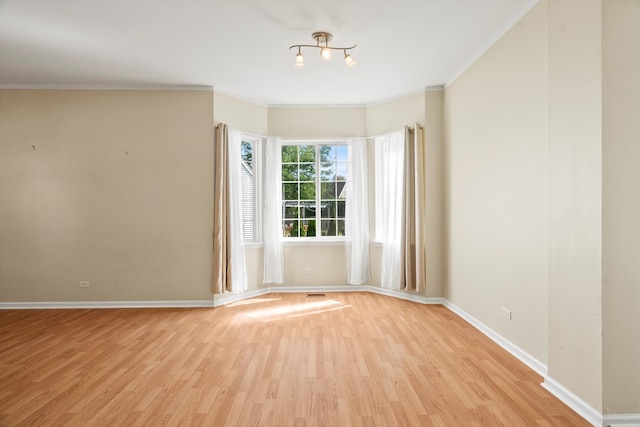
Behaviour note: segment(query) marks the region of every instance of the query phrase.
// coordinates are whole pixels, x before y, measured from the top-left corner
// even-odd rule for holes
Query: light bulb
[[[344,57],[346,65],[350,68],[355,65],[356,65],[357,62],[348,54],[345,51],[345,57]]]
[[[296,54],[295,67],[298,68],[303,68],[304,66],[304,61],[303,56],[300,51]]]
[[[324,47],[322,49],[321,47],[320,53],[323,58],[328,60],[329,59],[331,58],[331,53],[332,55],[331,49]]]

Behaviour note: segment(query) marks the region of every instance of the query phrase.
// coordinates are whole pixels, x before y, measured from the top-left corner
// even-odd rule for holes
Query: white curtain
[[[424,292],[426,284],[426,237],[424,217],[425,207],[425,175],[423,134],[421,125],[417,124],[412,128],[406,128],[375,139],[376,153],[376,227],[379,232],[378,239],[382,244],[381,286],[393,290],[414,290],[418,292]]]
[[[234,293],[239,293],[247,290],[247,274],[243,233],[242,190],[241,161],[241,150],[242,136],[240,132],[229,127],[228,132],[229,154],[228,172],[229,176],[229,188],[230,238],[231,260],[233,267],[234,274],[232,275],[231,290]]]
[[[282,240],[282,198],[281,169],[281,139],[277,137],[268,137],[265,152],[264,187],[265,191],[263,216],[264,226],[263,230],[264,250],[264,284],[274,283],[279,284],[284,283],[284,266]]]
[[[382,287],[394,290],[402,289],[404,283],[403,270],[404,245],[403,241],[404,209],[404,184],[405,130],[400,130],[383,136],[375,138],[376,198],[381,203],[376,220],[379,234],[376,239],[382,243],[381,280]]]
[[[369,260],[369,238],[367,168],[367,138],[349,138],[351,162],[347,192],[345,222],[347,271],[349,284],[358,285],[370,281]]]

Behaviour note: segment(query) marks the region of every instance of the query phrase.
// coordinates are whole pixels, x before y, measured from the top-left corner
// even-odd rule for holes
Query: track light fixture
[[[329,46],[328,44],[333,38],[332,34],[325,32],[314,32],[311,37],[317,41],[315,45],[300,44],[296,45],[293,45],[288,49],[297,48],[299,52],[296,54],[295,65],[296,68],[300,68],[304,67],[304,61],[301,48],[315,48],[320,50],[320,55],[325,59],[330,59],[333,50],[343,50],[345,63],[349,68],[357,64],[356,62],[347,51],[355,48],[358,45],[354,45],[350,47],[337,47]]]

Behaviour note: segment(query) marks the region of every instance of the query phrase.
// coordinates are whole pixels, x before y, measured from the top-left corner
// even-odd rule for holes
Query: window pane
[[[337,236],[345,236],[345,221],[343,220],[338,220],[337,222],[336,220],[337,230]]]
[[[297,202],[286,202],[285,207],[284,218],[298,218],[299,214],[299,210],[297,204]]]
[[[282,180],[283,182],[292,181],[297,181],[298,172],[296,164],[283,164],[282,167]]]
[[[345,218],[346,202],[344,201],[338,201],[337,204],[337,217],[340,218]]]
[[[314,220],[303,220],[302,223],[301,230],[300,228],[300,233],[301,237],[316,237],[316,225],[315,227],[316,221]]]
[[[310,218],[315,219],[316,215],[316,206],[315,201],[311,201],[313,202],[300,202],[300,217],[303,218]]]
[[[253,147],[252,143],[246,141],[242,141],[241,144],[241,154],[242,160],[248,164],[249,168],[251,168],[253,156]]]
[[[314,145],[308,145],[304,146],[300,146],[299,149],[299,162],[315,162],[315,153],[316,149]]]
[[[321,223],[322,232],[322,236],[336,236],[336,221],[334,220],[322,220]]]
[[[316,168],[315,163],[303,163],[299,165],[299,177],[300,181],[315,181],[316,175]]]
[[[346,182],[344,181],[339,181],[337,182],[336,183],[336,192],[337,198],[341,199],[345,199],[346,197]]]
[[[348,176],[348,164],[344,163],[337,163],[335,167],[336,167],[336,179],[339,180],[346,180]]]
[[[321,166],[321,180],[324,181],[331,181],[335,180],[335,164],[333,163],[322,163]]]
[[[300,200],[315,200],[315,183],[301,183],[300,186]]]
[[[335,218],[336,216],[336,203],[335,201],[331,201],[323,200],[322,202],[321,217],[324,218]]]
[[[319,150],[320,150],[321,163],[322,162],[334,162],[336,158],[336,153],[335,146],[325,145],[321,145]]]
[[[336,197],[335,187],[335,183],[333,182],[322,182],[321,185],[321,198],[324,199],[335,199]]]
[[[299,196],[298,188],[298,184],[296,183],[284,183],[283,186],[283,200],[298,200]]]
[[[293,145],[283,145],[281,150],[282,154],[282,163],[290,163],[297,162],[298,154],[298,147]]]
[[[339,145],[341,146],[336,146],[336,161],[341,162],[347,162],[349,161],[348,154],[349,147],[345,145]]]
[[[297,237],[299,236],[298,225],[298,221],[296,220],[286,220],[284,221],[283,222],[283,232],[285,237]]]

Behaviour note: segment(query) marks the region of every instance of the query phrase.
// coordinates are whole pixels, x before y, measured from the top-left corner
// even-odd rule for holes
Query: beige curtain
[[[405,127],[405,174],[404,179],[405,203],[404,234],[403,238],[404,244],[404,289],[420,292],[425,291],[426,272],[425,225],[425,154],[423,140],[423,129],[418,123],[413,128]]]
[[[216,128],[215,139],[215,151],[214,204],[213,255],[211,289],[212,294],[218,294],[231,290],[231,280],[232,276],[231,265],[230,213],[228,171],[228,129],[226,124],[219,123]]]

